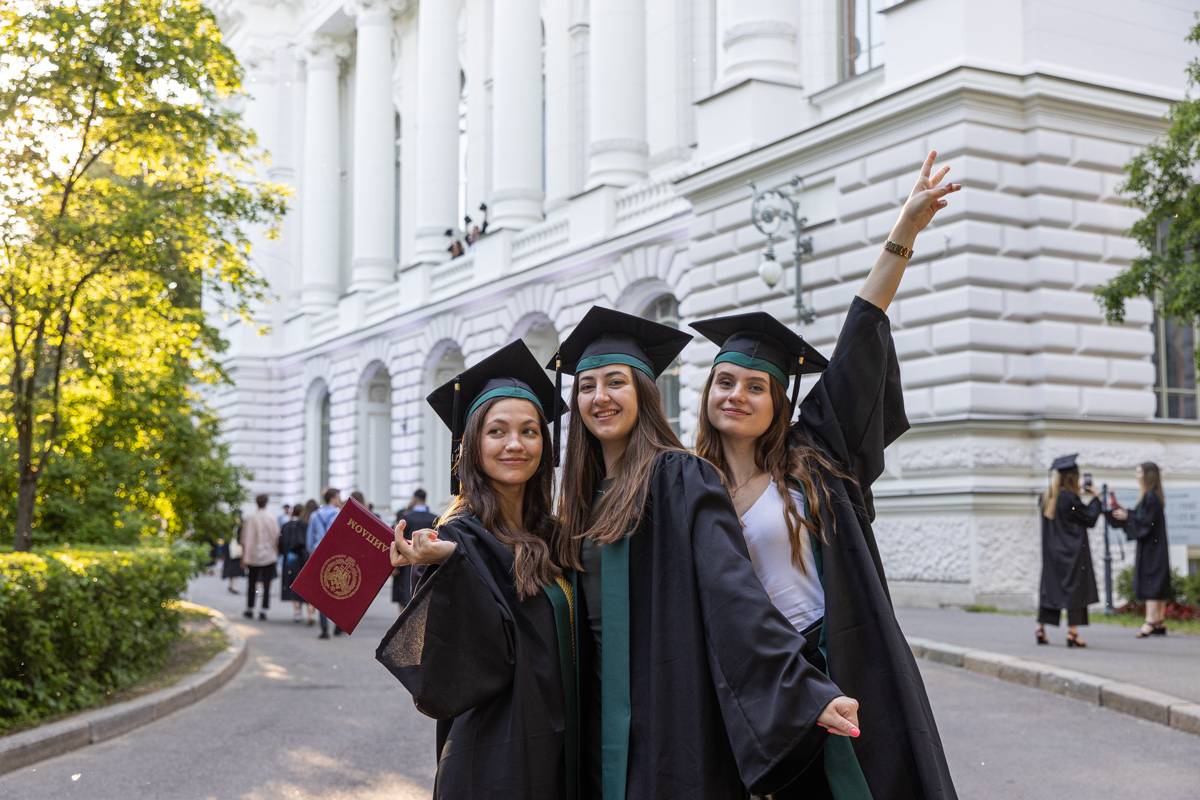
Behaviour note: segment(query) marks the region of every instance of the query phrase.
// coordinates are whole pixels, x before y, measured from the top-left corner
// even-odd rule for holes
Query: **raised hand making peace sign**
[[[910,229],[913,237],[928,225],[937,211],[947,206],[946,195],[961,190],[961,183],[942,183],[950,169],[947,165],[940,167],[936,174],[930,175],[938,153],[932,150],[924,161],[913,189],[901,212],[901,217],[897,224],[897,229],[902,225]]]

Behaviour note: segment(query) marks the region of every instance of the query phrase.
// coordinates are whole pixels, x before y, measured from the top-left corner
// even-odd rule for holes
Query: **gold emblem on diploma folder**
[[[320,582],[322,587],[329,596],[339,601],[353,596],[360,586],[362,578],[361,569],[354,558],[346,555],[337,555],[327,560],[322,566],[320,573]]]

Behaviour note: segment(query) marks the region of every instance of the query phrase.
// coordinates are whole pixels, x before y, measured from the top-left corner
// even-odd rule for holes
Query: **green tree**
[[[253,177],[262,156],[231,102],[240,91],[241,69],[201,0],[12,0],[0,5],[0,341],[0,407],[15,438],[16,496],[14,547],[29,548],[41,481],[53,459],[64,454],[64,431],[101,423],[105,402],[135,384],[160,420],[175,412],[189,416],[195,431],[206,430],[205,413],[183,389],[165,390],[171,376],[218,377],[219,337],[200,307],[200,295],[244,315],[266,287],[249,263],[250,235],[259,225],[273,230],[284,210],[283,190]],[[146,449],[148,432],[131,428],[119,449]],[[63,424],[66,411],[83,416]]]
[[[1200,58],[1195,58],[1186,68],[1189,98],[1171,106],[1166,134],[1133,158],[1127,165],[1128,178],[1122,189],[1145,214],[1132,226],[1131,234],[1143,248],[1143,253],[1125,270],[1096,291],[1108,321],[1124,321],[1126,300],[1136,297],[1149,298],[1164,317],[1191,322],[1200,316],[1200,151],[1200,97],[1194,96],[1200,87]],[[1200,18],[1198,14],[1198,21],[1185,39],[1189,42],[1200,45]]]

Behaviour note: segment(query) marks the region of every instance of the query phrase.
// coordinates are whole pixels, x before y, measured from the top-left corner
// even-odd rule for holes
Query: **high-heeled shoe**
[[[1045,633],[1044,629],[1035,629],[1035,635],[1036,641],[1038,645],[1049,645],[1049,641]]]
[[[1135,635],[1135,638],[1142,639],[1155,635],[1156,627],[1153,623],[1146,622],[1141,626]]]
[[[1167,633],[1167,628],[1164,622],[1154,623],[1154,629],[1151,635],[1156,635],[1165,636]]]
[[[1068,648],[1086,648],[1087,644],[1085,641],[1079,638],[1077,633],[1069,633],[1066,641]]]

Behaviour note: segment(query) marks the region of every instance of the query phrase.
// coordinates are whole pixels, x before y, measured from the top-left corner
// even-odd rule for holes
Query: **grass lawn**
[[[197,671],[228,645],[228,636],[214,624],[210,615],[204,607],[178,600],[176,606],[181,612],[183,633],[173,644],[165,664],[158,673],[141,682],[117,691],[93,705],[67,713],[44,717],[27,725],[15,727],[5,731],[4,736],[56,721],[87,711],[134,699],[170,686]]]
[[[1144,622],[1144,617],[1140,615],[1116,614],[1109,616],[1099,612],[1090,615],[1090,625],[1103,624],[1118,625],[1138,629]],[[1200,635],[1200,621],[1194,620],[1181,621],[1169,619],[1165,621],[1170,635],[1177,633],[1195,635]],[[1011,611],[1000,609],[994,606],[974,604],[965,606],[963,610],[974,613],[994,613],[1028,617],[1033,612],[1023,611]]]

